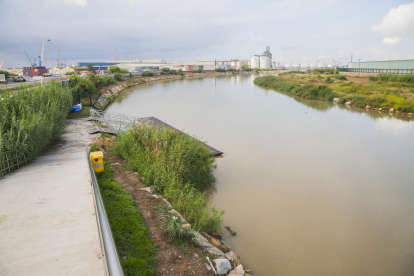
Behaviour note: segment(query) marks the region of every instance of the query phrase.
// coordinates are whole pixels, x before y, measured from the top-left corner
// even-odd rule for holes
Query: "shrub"
[[[122,81],[126,78],[123,77],[125,76],[119,73],[115,73],[114,76],[114,78],[118,81]]]
[[[109,68],[108,72],[111,73],[127,73],[130,72],[126,69],[122,69],[117,66],[113,66]]]
[[[388,82],[392,82],[409,83],[414,83],[414,75],[403,75],[387,74],[383,74],[378,77],[378,79],[381,81]]]
[[[219,72],[226,72],[226,70],[221,68],[218,68],[214,71]]]
[[[144,71],[142,74],[143,77],[150,77],[154,76],[154,73],[151,71]]]
[[[201,73],[204,71],[200,68],[195,70],[194,69],[194,73]]]
[[[192,232],[189,228],[183,228],[181,219],[178,216],[161,213],[161,217],[160,219],[163,227],[167,232],[170,240],[179,239],[190,239],[193,237]]]
[[[376,82],[380,79],[379,78],[378,76],[369,76],[369,78],[368,79],[372,82]]]
[[[84,78],[77,76],[71,76],[69,80],[69,85],[72,90],[75,94],[79,94],[81,97],[85,97],[89,96],[89,92],[90,93],[96,92],[96,88],[93,82],[86,78]]]
[[[102,79],[103,86],[108,86],[115,83],[116,81],[116,79],[115,78],[108,75],[104,75],[101,77]]]
[[[252,71],[252,69],[247,65],[242,65],[241,68],[243,71]]]
[[[337,74],[333,76],[335,77],[333,78],[340,80],[347,80],[346,76],[344,75]]]
[[[161,69],[161,74],[170,74],[170,69],[166,67],[165,67]]]
[[[331,77],[327,77],[325,80],[325,83],[333,83],[333,79],[332,81]]]

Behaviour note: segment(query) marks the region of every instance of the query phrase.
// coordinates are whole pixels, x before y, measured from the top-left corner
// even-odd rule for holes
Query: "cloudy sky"
[[[150,59],[152,48],[156,58],[162,58],[169,62],[193,60],[228,60],[232,58],[250,58],[252,54],[259,54],[269,45],[275,61],[283,63],[319,61],[329,63],[334,59],[346,65],[350,60],[351,56],[365,60],[414,59],[414,2],[393,0],[279,0],[258,0],[254,1],[234,0],[70,0],[0,0],[0,60],[4,59],[4,68],[22,66],[27,60],[23,51],[36,58],[40,53],[42,38],[51,40],[52,61],[57,59],[58,46],[61,46],[61,60],[73,65],[79,61],[108,61],[114,59],[115,48],[120,59],[127,59],[126,52],[129,58]],[[49,49],[46,43],[45,54],[50,64]]]

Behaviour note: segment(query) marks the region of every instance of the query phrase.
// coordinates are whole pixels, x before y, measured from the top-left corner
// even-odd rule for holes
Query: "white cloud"
[[[67,3],[81,6],[85,7],[87,3],[87,0],[65,0]]]
[[[396,44],[400,42],[400,37],[414,35],[414,2],[409,4],[401,5],[397,8],[392,8],[385,17],[383,17],[381,24],[372,26],[373,31],[381,32],[386,37],[383,39],[383,43],[390,44]]]
[[[397,37],[393,38],[385,37],[386,38],[382,38],[384,39],[382,40],[384,44],[398,44],[401,40],[401,38]]]

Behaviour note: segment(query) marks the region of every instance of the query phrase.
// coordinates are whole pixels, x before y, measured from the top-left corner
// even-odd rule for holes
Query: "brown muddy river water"
[[[224,219],[237,233],[236,237],[226,236],[225,240],[256,275],[302,276],[306,275],[365,276],[406,276],[414,274],[414,121],[406,117],[396,117],[356,108],[351,109],[325,102],[299,99],[253,85],[256,75],[177,80],[153,83],[139,86],[123,93],[109,109],[110,112],[139,116],[154,116],[177,128],[203,138],[212,146],[224,152],[224,157],[217,160],[215,204],[226,211]]]

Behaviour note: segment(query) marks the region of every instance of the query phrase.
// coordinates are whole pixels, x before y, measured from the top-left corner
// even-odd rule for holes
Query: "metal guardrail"
[[[91,182],[93,190],[95,207],[95,211],[97,220],[97,224],[100,237],[100,241],[106,269],[107,275],[114,276],[123,276],[124,274],[120,263],[119,256],[117,252],[113,237],[103,203],[95,173],[90,159],[89,150],[86,150],[86,155],[89,165],[91,176]]]
[[[344,72],[363,73],[382,74],[398,74],[396,75],[404,74],[408,74],[413,75],[414,73],[414,69],[385,69],[365,68],[338,68],[339,72]]]
[[[103,111],[99,111],[94,109],[90,109],[90,116],[92,120],[97,121],[101,123],[110,129],[115,131],[119,131],[124,130],[128,127],[133,125],[134,124],[141,124],[141,122],[145,121],[146,123],[149,119],[139,117],[127,116],[123,115],[125,114],[110,113]]]
[[[12,151],[10,151],[0,152],[0,177],[2,177],[27,164],[27,161],[24,155],[23,155],[16,150]]]

